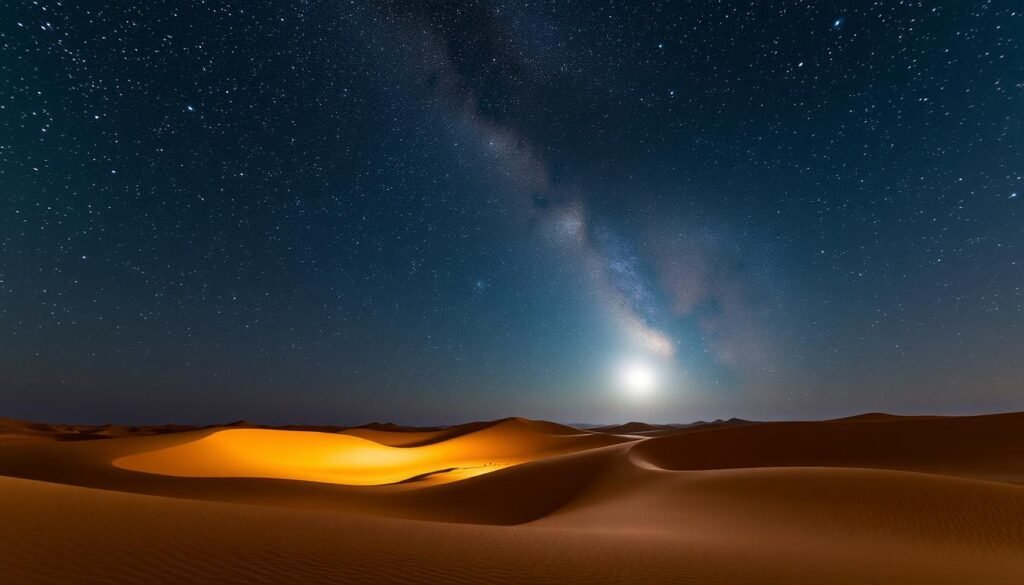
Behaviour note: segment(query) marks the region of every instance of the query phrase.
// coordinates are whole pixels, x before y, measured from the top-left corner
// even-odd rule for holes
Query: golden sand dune
[[[453,438],[476,431],[501,422],[478,422],[437,429],[414,429],[392,425],[369,425],[341,430],[341,434],[363,438],[385,445],[397,447],[413,447],[425,445]]]
[[[381,485],[421,479],[452,481],[490,472],[547,456],[615,443],[615,438],[582,432],[548,423],[511,419],[446,436],[444,430],[432,433],[386,433],[381,431],[362,431],[364,437],[312,432],[257,429],[236,429],[215,431],[189,442],[115,459],[112,464],[123,469],[176,476],[277,478],[354,485]],[[413,434],[412,440],[402,441],[407,434]]]
[[[1024,460],[1024,414],[979,417],[856,417],[837,421],[724,425],[658,430],[655,439],[590,433],[550,423],[514,419],[424,431],[372,429],[314,432],[229,427],[160,434],[143,431],[101,441],[20,441],[18,425],[7,424],[12,440],[0,444],[0,536],[0,567],[7,583],[101,582],[108,583],[851,583],[1019,584],[1024,581],[1024,487],[1018,485]]]

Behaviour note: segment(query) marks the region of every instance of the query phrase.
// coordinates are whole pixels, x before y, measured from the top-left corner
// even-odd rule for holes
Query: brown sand
[[[84,429],[3,420],[0,429],[0,501],[0,582],[15,583],[874,583],[1024,584],[1024,413],[978,417],[894,417],[875,415],[823,422],[726,424],[675,429],[658,427],[653,438],[620,435],[614,431],[651,432],[637,425],[606,433],[582,431],[550,423],[515,419],[429,430],[369,428],[322,432],[244,428],[114,427],[88,431],[93,440],[69,440]]]

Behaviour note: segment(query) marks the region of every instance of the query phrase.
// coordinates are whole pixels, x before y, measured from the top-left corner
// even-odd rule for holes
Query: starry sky
[[[515,415],[571,422],[818,418],[865,412],[964,413],[1024,409],[1024,7],[1015,1],[667,2],[537,0],[520,2],[414,0],[253,2],[182,0],[109,3],[14,0],[0,22],[0,415],[66,422],[209,422],[244,418],[273,423],[394,421],[409,424],[442,424]],[[657,386],[642,400],[623,391],[620,369],[628,361],[644,363]]]

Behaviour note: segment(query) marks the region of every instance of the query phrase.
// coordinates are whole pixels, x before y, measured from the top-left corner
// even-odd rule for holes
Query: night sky
[[[439,424],[516,415],[570,422],[818,418],[866,412],[971,413],[1024,408],[1024,6],[1017,2],[632,2],[233,1],[63,2],[15,0],[0,20],[0,415],[63,422],[210,422],[244,418],[273,423],[300,422]],[[655,387],[642,398],[623,389],[622,364],[643,364]]]

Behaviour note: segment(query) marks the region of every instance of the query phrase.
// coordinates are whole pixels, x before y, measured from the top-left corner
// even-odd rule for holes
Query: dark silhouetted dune
[[[710,429],[697,433],[653,439],[637,446],[635,454],[664,469],[697,470],[752,467],[790,467],[813,466],[876,468],[937,473],[1012,482],[1024,482],[1024,413],[969,417],[880,417],[876,415],[820,422],[778,422]]]
[[[614,434],[636,434],[660,431],[669,431],[674,430],[674,427],[667,425],[656,425],[634,421],[622,424],[603,426],[593,428],[592,431]]]

